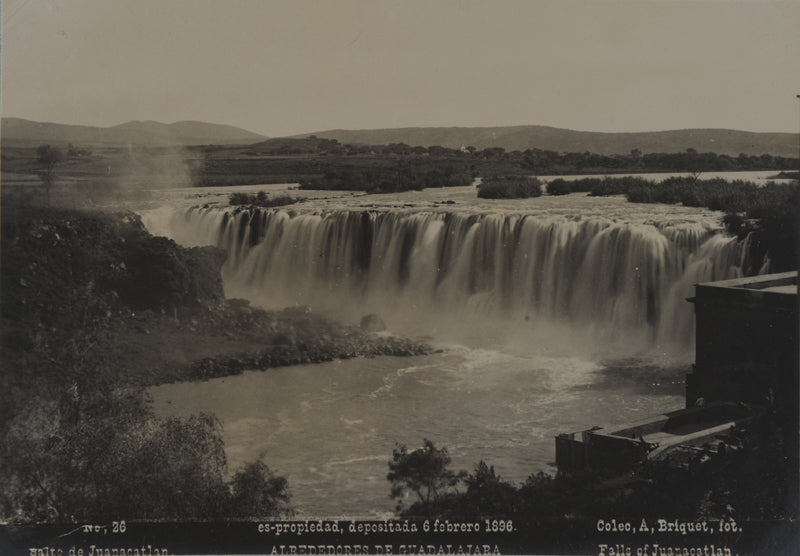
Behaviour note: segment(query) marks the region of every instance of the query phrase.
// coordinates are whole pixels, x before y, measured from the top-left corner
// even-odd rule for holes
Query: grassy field
[[[64,156],[55,168],[56,184],[71,186],[83,185],[98,194],[116,188],[150,188],[301,183],[307,188],[344,189],[383,192],[467,184],[475,177],[606,173],[673,172],[724,170],[783,170],[796,168],[797,160],[766,155],[729,157],[712,153],[657,153],[604,156],[588,153],[558,153],[536,149],[506,152],[501,148],[475,149],[471,147],[452,149],[438,146],[380,145],[351,145],[312,136],[304,139],[274,139],[250,145],[232,146],[208,145],[179,148],[133,146],[123,147],[74,146],[62,149]],[[5,185],[33,185],[41,170],[34,147],[25,147],[2,145],[2,178]],[[551,185],[551,192],[588,191],[595,187],[595,183],[559,182]]]

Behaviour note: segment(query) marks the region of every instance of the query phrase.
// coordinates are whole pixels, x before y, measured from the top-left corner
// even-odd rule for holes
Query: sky
[[[3,0],[0,60],[0,113],[5,117],[106,127],[134,120],[180,121],[195,120],[232,125],[273,137],[339,128],[362,129],[393,127],[543,125],[589,131],[651,131],[688,128],[724,128],[757,131],[798,132],[800,123],[800,1],[651,0],[623,1],[322,0],[318,1],[224,0]]]

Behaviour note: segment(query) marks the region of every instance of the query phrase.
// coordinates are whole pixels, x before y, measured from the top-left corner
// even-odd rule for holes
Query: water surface
[[[479,459],[493,465],[503,478],[517,484],[536,471],[554,472],[554,436],[561,432],[583,429],[599,423],[620,423],[682,406],[680,369],[657,372],[628,361],[628,367],[611,368],[576,357],[551,357],[451,346],[447,353],[408,358],[390,357],[351,360],[250,372],[205,382],[167,385],[151,389],[159,415],[185,415],[202,411],[214,413],[222,422],[230,469],[260,457],[274,472],[288,477],[294,506],[302,517],[386,517],[394,508],[386,475],[395,443],[405,443],[411,449],[421,446],[425,437],[450,450],[454,469],[472,470]]]

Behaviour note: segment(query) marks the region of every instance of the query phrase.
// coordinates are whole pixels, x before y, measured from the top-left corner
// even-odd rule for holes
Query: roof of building
[[[696,284],[700,287],[734,289],[757,290],[758,291],[792,295],[798,295],[798,271],[792,271],[783,273],[762,275]]]

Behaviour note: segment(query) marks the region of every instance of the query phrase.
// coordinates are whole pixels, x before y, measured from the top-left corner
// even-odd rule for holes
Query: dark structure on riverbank
[[[773,408],[780,415],[785,415],[788,420],[798,420],[798,303],[797,286],[798,272],[790,272],[698,284],[694,298],[696,321],[696,362],[692,373],[687,375],[686,406],[691,408],[699,399],[735,401],[762,405]]]
[[[645,459],[662,458],[666,449],[711,445],[727,431],[765,418],[786,446],[789,474],[797,473],[800,347],[798,341],[798,271],[697,284],[695,297],[688,300],[694,303],[696,316],[696,362],[686,379],[686,409],[678,410],[637,423],[617,426],[615,431],[600,427],[577,433],[561,434],[556,439],[556,462],[560,470],[572,471],[584,468],[630,467]]]
[[[686,402],[687,408],[701,400],[728,400],[763,406],[770,417],[769,426],[784,442],[790,491],[796,491],[799,471],[798,456],[800,449],[800,340],[798,305],[798,271],[721,281],[696,285],[695,305],[696,321],[696,363],[686,382]]]

